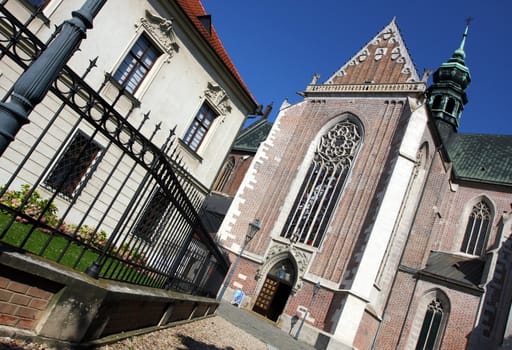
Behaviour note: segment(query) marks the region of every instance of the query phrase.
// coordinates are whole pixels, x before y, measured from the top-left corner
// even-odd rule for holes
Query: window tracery
[[[281,236],[295,240],[318,248],[321,242],[333,211],[339,198],[345,182],[362,139],[360,128],[353,121],[345,120],[335,125],[322,136],[318,145],[312,162],[287,220]]]
[[[481,255],[484,251],[491,220],[491,211],[489,206],[486,202],[482,200],[474,206],[469,216],[462,244],[461,251],[465,253],[476,255]]]

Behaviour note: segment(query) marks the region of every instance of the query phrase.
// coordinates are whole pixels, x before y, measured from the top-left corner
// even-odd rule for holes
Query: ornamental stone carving
[[[375,61],[379,61],[385,55],[387,51],[387,48],[377,48],[374,57]]]
[[[140,21],[142,26],[145,30],[161,47],[168,54],[168,58],[165,62],[169,62],[175,52],[178,52],[179,47],[174,37],[173,28],[173,24],[171,19],[166,19],[155,15],[146,9],[145,14],[146,18],[141,18]]]
[[[219,112],[223,115],[230,113],[232,109],[229,97],[225,91],[218,85],[214,83],[210,82],[207,84],[207,88],[204,92],[205,96],[212,105],[217,108]]]
[[[292,245],[274,241],[270,247],[267,256],[263,265],[256,273],[255,279],[258,280],[267,275],[270,270],[280,261],[287,259],[292,260],[296,266],[296,280],[292,288],[292,293],[296,293],[302,286],[302,277],[306,272],[311,256],[311,254],[303,251]]]
[[[400,49],[399,47],[395,47],[391,52],[391,60],[396,60],[401,57]]]

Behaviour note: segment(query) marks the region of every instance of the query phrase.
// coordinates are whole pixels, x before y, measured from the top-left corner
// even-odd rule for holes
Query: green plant
[[[24,214],[34,219],[38,219],[42,222],[52,226],[58,223],[58,219],[57,214],[58,210],[55,204],[51,203],[49,199],[44,199],[36,189],[31,193],[31,186],[28,184],[21,184],[21,190],[17,191],[13,190],[7,190],[1,198],[0,196],[0,203],[13,209],[19,210]],[[18,220],[26,223],[26,219],[19,217]],[[0,187],[0,192],[4,188]]]

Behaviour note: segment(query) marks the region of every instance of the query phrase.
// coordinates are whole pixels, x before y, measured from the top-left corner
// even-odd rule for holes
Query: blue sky
[[[508,104],[512,99],[510,92],[512,52],[511,28],[512,16],[512,0],[435,0],[431,1],[403,0],[385,2],[374,0],[345,1],[337,0],[203,0],[203,4],[212,17],[212,22],[231,58],[258,102],[265,105],[274,101],[274,110],[270,117],[275,118],[278,108],[286,96],[293,103],[302,100],[295,92],[304,90],[315,72],[321,74],[320,82],[325,81],[357,52],[395,17],[420,77],[424,69],[435,69],[450,57],[454,50],[459,46],[467,17],[474,17],[465,48],[467,65],[471,71],[472,82],[467,91],[469,101],[462,116],[459,132],[478,133],[512,134],[512,122]]]

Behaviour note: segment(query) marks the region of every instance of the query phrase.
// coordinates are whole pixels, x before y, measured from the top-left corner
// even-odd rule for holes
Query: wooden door
[[[263,285],[253,308],[254,311],[262,315],[266,316],[272,304],[272,300],[273,300],[276,293],[279,282],[271,277],[267,277]]]

